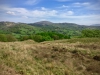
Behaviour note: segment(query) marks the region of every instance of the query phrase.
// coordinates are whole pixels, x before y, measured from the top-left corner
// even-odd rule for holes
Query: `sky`
[[[0,21],[6,21],[15,22],[32,23],[40,21],[50,21],[56,23],[60,23],[64,22],[69,23],[74,23],[82,25],[83,25],[100,24],[100,0],[0,0]]]

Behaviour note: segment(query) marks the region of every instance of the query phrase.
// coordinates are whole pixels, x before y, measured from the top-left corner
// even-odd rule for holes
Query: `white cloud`
[[[99,5],[100,7],[100,1],[96,2],[93,3],[91,2],[87,2],[81,3],[79,2],[73,3],[74,8],[75,7],[84,7],[89,10],[96,10],[96,11],[100,10]]]
[[[77,2],[72,4],[76,7],[86,6],[89,6],[91,4],[89,2],[79,3],[81,2]]]
[[[53,16],[57,16],[58,11],[54,10],[50,10],[52,11],[48,11],[48,15]]]
[[[67,11],[63,13],[60,13],[58,17],[63,18],[67,18],[69,16],[73,15],[75,13],[72,11]]]
[[[28,10],[24,8],[6,8],[6,9],[4,9],[5,11],[11,11],[6,13],[12,14],[12,15],[15,15],[16,12],[16,16],[19,16],[20,17],[20,16],[24,16],[25,17],[25,16],[28,16],[28,17],[50,17],[50,16],[55,16],[57,14],[58,11],[57,10],[50,10],[43,7],[41,9],[43,10]],[[12,11],[12,12],[11,12]]]
[[[15,12],[9,11],[6,12],[6,13],[11,15],[15,15]]]
[[[23,8],[10,8],[9,10],[13,11],[17,13],[17,15],[22,14],[22,15],[30,13],[29,12],[27,9]]]
[[[90,3],[88,2],[81,3],[77,2],[73,4],[78,5],[90,5]]]
[[[73,15],[75,13],[72,11],[68,11],[67,14],[69,15]]]
[[[48,10],[44,7],[41,7],[42,10]]]
[[[46,11],[42,10],[44,11],[40,10],[33,10],[31,14],[33,14],[33,17],[48,17],[55,16],[57,12],[56,10],[50,10]]]
[[[100,2],[96,2],[98,3],[93,3],[87,7],[88,9],[93,10],[99,10],[100,12],[100,7],[99,9],[100,5]]]
[[[59,9],[64,8],[64,9],[67,8],[65,9],[69,8],[69,6],[63,5],[55,8],[61,8]]]
[[[70,23],[76,23],[76,24],[80,24],[80,25],[91,25],[91,24],[100,24],[100,21],[99,20],[100,20],[100,15],[80,15],[80,16],[75,16],[75,15],[72,15],[70,16],[70,15],[64,15],[65,16],[61,15],[57,18],[58,20],[57,22],[70,22]],[[97,17],[97,16],[99,16]],[[99,17],[99,18],[98,17]]]
[[[69,6],[64,5],[61,7],[66,8]]]
[[[27,18],[25,19],[29,18],[26,16],[22,16],[22,18]]]
[[[41,0],[27,0],[25,3],[25,4],[30,5],[35,5]]]
[[[29,13],[34,17],[41,17],[46,16],[47,13],[44,11],[38,10],[37,10],[30,11],[33,13]]]
[[[61,2],[71,1],[72,0],[55,0]]]
[[[86,6],[89,5],[91,4],[89,2],[84,2],[86,3],[81,4]]]
[[[40,21],[46,21],[48,19],[40,19]]]

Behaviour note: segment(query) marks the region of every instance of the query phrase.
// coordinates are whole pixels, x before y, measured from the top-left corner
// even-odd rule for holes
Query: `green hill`
[[[41,21],[39,22],[27,24],[29,25],[37,27],[41,27],[43,29],[48,31],[52,31],[64,34],[75,35],[80,35],[81,31],[85,29],[100,29],[100,26],[92,26],[80,25],[72,23],[54,23],[47,21]]]
[[[20,36],[26,36],[26,37],[24,37],[24,38],[27,38],[27,36],[34,35],[36,34],[36,35],[40,35],[41,34],[42,36],[43,36],[43,39],[45,36],[43,36],[44,34],[47,35],[47,34],[50,34],[49,36],[46,36],[47,38],[44,39],[47,39],[51,37],[51,38],[53,37],[56,38],[56,39],[60,37],[60,35],[63,36],[63,38],[66,37],[67,34],[68,36],[72,36],[72,37],[79,36],[81,35],[81,31],[85,29],[100,29],[100,26],[85,26],[85,25],[78,25],[78,24],[74,24],[74,23],[53,23],[48,21],[40,21],[40,22],[36,22],[36,23],[14,23],[14,22],[0,22],[0,34],[10,34],[16,37],[16,38],[23,38],[23,37]],[[55,35],[51,36],[51,33],[54,33]],[[40,36],[38,36],[40,38]],[[58,36],[59,35],[59,37]],[[56,34],[55,33],[56,33]],[[43,34],[43,35],[42,35]],[[50,37],[49,36],[50,36]],[[33,37],[32,38],[33,38]]]
[[[7,22],[0,22],[0,31],[1,35],[2,33],[15,35],[15,36],[19,37],[21,35],[29,35],[39,33],[45,31],[41,29],[41,28],[33,26],[28,25],[25,23],[21,23]]]

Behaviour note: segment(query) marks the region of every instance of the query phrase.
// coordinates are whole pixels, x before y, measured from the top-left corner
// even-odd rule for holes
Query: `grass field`
[[[24,41],[20,42],[0,42],[0,75],[100,75],[100,39],[98,38],[80,38],[74,39],[75,38],[71,39],[63,40],[49,41],[38,43],[31,40]]]

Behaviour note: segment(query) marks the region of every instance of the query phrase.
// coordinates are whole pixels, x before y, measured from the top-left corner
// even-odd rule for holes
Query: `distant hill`
[[[85,29],[100,29],[100,25],[99,27],[95,26],[92,26],[80,25],[73,23],[54,23],[47,21],[41,21],[39,22],[27,24],[29,25],[42,28],[43,30],[50,31],[54,31],[65,34],[78,35],[79,35],[82,30]]]
[[[24,35],[29,35],[38,33],[43,31],[41,28],[33,26],[31,26],[25,23],[21,23],[7,22],[0,22],[0,34],[3,34],[1,33],[6,34],[12,34],[17,37]]]
[[[54,23],[47,21],[39,21],[41,22],[31,23],[28,25],[39,27],[46,29],[52,29],[50,30],[55,29],[64,29],[62,28],[66,29],[69,29],[74,30],[72,29],[76,30],[80,28],[83,28],[87,26],[80,25],[73,23]]]
[[[92,24],[94,25],[90,25],[93,26],[100,26],[100,24]]]
[[[36,22],[32,24],[41,25],[49,25],[54,24],[52,22],[48,21],[39,21],[41,22]]]
[[[26,24],[28,23],[21,23],[7,22],[0,22],[0,33],[8,33],[16,35],[28,35],[35,34],[43,32],[47,32],[47,31],[60,33],[63,34],[72,35],[76,35],[76,36],[81,34],[81,31],[84,29],[100,29],[100,26],[96,25],[94,26],[90,26],[80,25],[73,23],[53,23],[49,21],[39,21],[41,22],[30,23]]]
[[[15,25],[17,23],[7,21],[4,21],[0,22],[0,27],[1,25],[10,26]]]

